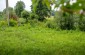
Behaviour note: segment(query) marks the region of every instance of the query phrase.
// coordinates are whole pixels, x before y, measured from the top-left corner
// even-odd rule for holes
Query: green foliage
[[[0,22],[2,18],[2,17],[0,14]]]
[[[15,20],[17,20],[18,17],[17,16],[14,11],[12,7],[8,7],[9,12],[9,16],[10,20],[11,18]],[[6,14],[6,7],[3,11],[4,17]]]
[[[44,4],[49,8],[47,9],[50,9],[50,5],[54,3],[56,1],[54,0],[41,0],[41,4],[45,5]],[[37,0],[31,0],[32,2],[32,10],[34,13],[37,9],[38,4],[40,0],[35,1]]]
[[[19,18],[20,25],[21,24],[25,24],[26,20],[23,18]]]
[[[50,14],[51,6],[50,9],[47,7],[45,3],[43,5],[43,0],[38,0],[36,1],[32,0],[32,7],[31,5],[32,9],[32,12],[38,15],[39,16],[38,20],[41,21],[45,20],[45,17],[50,16]]]
[[[38,19],[39,18],[37,14],[33,13],[30,13],[30,18],[31,20]]]
[[[49,28],[56,29],[57,27],[56,22],[55,24],[54,20],[52,21],[53,20],[48,20],[47,22],[46,20],[45,26]]]
[[[85,48],[85,33],[80,31],[65,31],[67,30],[63,31],[57,31],[47,28],[42,28],[38,27],[32,28],[34,27],[28,28],[28,25],[30,24],[25,25],[27,26],[17,27],[9,27],[4,30],[5,31],[0,31],[0,48],[1,52],[0,50],[0,55],[85,55],[85,50],[84,52]]]
[[[24,10],[25,6],[24,2],[22,1],[18,1],[16,4],[15,9],[16,15],[19,17],[21,17],[21,12]]]
[[[81,17],[80,18],[78,24],[79,28],[81,31],[85,31],[85,16]]]
[[[25,18],[28,23],[23,25],[24,26],[14,27],[6,27],[7,23],[5,21],[1,21],[0,24],[0,28],[2,28],[5,30],[0,30],[0,55],[85,55],[85,33],[80,31],[72,30],[70,29],[74,29],[76,26],[77,23],[79,29],[83,31],[85,31],[85,17],[81,15],[77,15],[81,17],[79,18],[78,19],[73,16],[74,10],[78,8],[78,11],[80,7],[75,5],[77,5],[81,2],[83,5],[83,11],[85,7],[84,2],[85,4],[84,0],[77,0],[78,2],[70,6],[68,3],[67,6],[62,6],[62,11],[56,13],[59,13],[55,15],[55,19],[53,19],[45,20],[44,22],[40,22],[37,20],[44,21],[42,20],[46,18],[44,17],[50,16],[47,14],[51,12],[47,11],[50,9],[50,4],[55,3],[57,7],[61,4],[66,3],[64,2],[69,3],[70,0],[32,0],[32,7],[33,11],[30,15],[29,12],[25,11],[22,12],[21,6],[20,6],[18,10],[16,8],[17,15],[24,17],[19,19],[20,23],[24,23],[24,19],[22,18]],[[15,26],[17,25],[17,21],[13,20],[13,18],[11,18],[10,22],[10,26]],[[64,30],[58,31],[54,30],[58,27]],[[23,13],[21,14],[17,12],[21,12]],[[42,27],[45,25],[47,27]],[[30,20],[27,19],[30,17]],[[16,7],[18,7],[17,4]],[[55,1],[57,2],[54,2]],[[4,28],[5,27],[7,28]]]
[[[82,9],[85,10],[85,4],[84,6],[85,2],[84,0],[55,0],[54,5],[55,3],[55,9],[57,7],[61,7],[59,8],[65,12],[72,13],[77,12]],[[66,5],[65,6],[65,4],[66,4]]]
[[[65,12],[64,13],[60,12],[59,13],[55,15],[57,16],[55,20],[55,21],[60,28],[66,30],[74,29],[74,19],[73,15]]]
[[[81,9],[85,10],[85,6],[84,3],[85,5],[85,0],[77,0],[75,7],[78,7],[75,9]],[[82,4],[81,5],[81,6],[78,5]]]
[[[6,27],[7,26],[7,22],[5,21],[0,21],[0,27]]]
[[[17,26],[17,21],[16,21],[12,19],[10,19],[9,25],[13,27],[16,26]]]
[[[7,22],[5,21],[0,21],[0,31],[5,30],[6,27],[7,29]]]
[[[14,12],[12,7],[8,7],[9,13],[10,14],[12,14]],[[3,11],[4,14],[6,14],[6,7]]]
[[[73,0],[42,0],[42,3],[45,4],[46,4],[46,5],[50,10],[50,5],[55,4],[55,8],[61,6],[59,5],[63,5],[60,7],[64,12],[65,10],[63,9],[67,9],[66,12],[67,12],[72,11],[70,12],[81,10],[79,9],[84,9],[85,11],[85,4],[84,6],[85,2],[84,0],[75,0],[76,2],[72,4],[70,4],[70,1],[75,1]],[[38,10],[37,9],[37,7],[39,0],[35,1],[37,0],[32,0],[32,4],[34,4],[33,7],[34,7],[33,10],[34,11]],[[66,2],[66,6],[64,5]],[[81,3],[81,7],[80,5]],[[36,3],[35,4],[35,2],[36,2]],[[69,10],[69,8],[70,8],[70,9]],[[67,10],[68,10],[69,11],[67,11]]]
[[[3,20],[3,15],[0,14],[0,21]]]
[[[0,15],[2,15],[2,12],[0,10]]]
[[[26,24],[28,21],[29,18],[30,20],[30,15],[28,11],[24,10],[23,12],[22,10],[21,17],[25,19],[26,19]]]
[[[29,20],[30,25],[33,27],[34,27],[38,26],[38,22],[40,22],[36,19],[32,20]]]

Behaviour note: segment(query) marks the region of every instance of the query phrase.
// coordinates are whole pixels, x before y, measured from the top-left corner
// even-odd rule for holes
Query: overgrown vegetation
[[[15,12],[18,17],[21,17],[21,12],[25,9],[25,5],[23,1],[18,1],[16,4],[15,8]]]
[[[45,19],[45,17],[49,17],[51,13],[51,7],[49,8],[45,5],[47,4],[43,4],[43,0],[37,0],[39,1],[33,0],[32,1],[32,3],[31,8],[32,12],[36,14],[37,16],[38,14],[38,20],[40,21],[44,21]],[[35,7],[36,7],[36,8],[35,9]]]
[[[85,50],[84,52],[85,46],[85,36],[84,32],[78,31],[58,31],[47,28],[37,27],[30,27],[30,25],[28,24],[24,25],[26,26],[18,27],[9,27],[2,31],[0,31],[0,44],[1,42],[0,47],[0,51],[1,49],[0,54],[1,55],[8,55],[6,54],[11,55],[63,55],[61,54],[65,55],[69,55],[67,54],[72,55],[85,55]]]
[[[0,12],[0,55],[85,55],[85,50],[84,52],[85,46],[85,14],[85,5],[84,7],[85,1],[81,0],[77,0],[77,1],[70,4],[71,0],[32,0],[31,11],[29,11],[25,10],[25,3],[21,0],[17,2],[14,8],[10,7],[7,6],[3,11],[4,12]],[[55,9],[56,7],[60,10],[52,10],[52,5],[55,4]],[[9,0],[6,0],[6,4],[7,2]],[[8,24],[9,22],[9,26]]]
[[[65,13],[61,12],[58,12],[55,16],[55,21],[59,28],[63,30],[70,30],[75,29],[74,22],[75,24],[74,20],[75,22],[75,18],[74,15],[70,14],[66,12],[67,13],[63,12]],[[57,16],[56,17],[56,15],[57,15]]]
[[[28,20],[29,18],[30,20],[30,15],[28,11],[25,10],[21,12],[21,16],[23,19],[24,17],[26,21],[25,21],[27,24]]]

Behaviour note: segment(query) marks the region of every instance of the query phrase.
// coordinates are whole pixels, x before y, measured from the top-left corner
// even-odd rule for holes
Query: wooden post
[[[6,0],[6,16],[8,24],[9,27],[9,9],[8,6],[9,8],[8,4],[8,0]]]

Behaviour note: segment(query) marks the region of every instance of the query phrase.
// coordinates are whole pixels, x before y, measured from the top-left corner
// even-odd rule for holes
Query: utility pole
[[[6,0],[6,16],[8,24],[9,27],[9,9],[8,6],[9,8],[8,1],[8,0]]]

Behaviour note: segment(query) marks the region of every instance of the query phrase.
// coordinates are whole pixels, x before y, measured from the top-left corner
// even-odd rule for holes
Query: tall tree
[[[9,15],[8,4],[8,0],[6,0],[6,15],[8,23],[8,27],[9,25]]]
[[[15,9],[16,15],[19,17],[21,17],[21,12],[24,10],[25,6],[24,2],[22,1],[18,1],[16,4]]]
[[[44,0],[39,0],[35,1],[37,0],[32,0],[32,11],[39,16],[38,20],[41,21],[43,21],[45,18],[46,17],[50,15],[51,7],[49,9],[48,7],[45,2],[44,4],[43,1]]]

